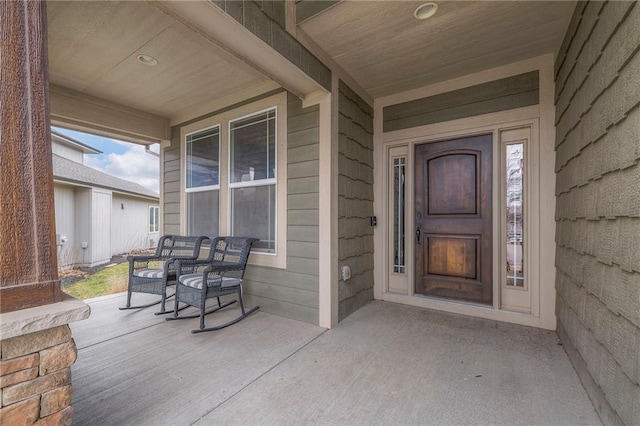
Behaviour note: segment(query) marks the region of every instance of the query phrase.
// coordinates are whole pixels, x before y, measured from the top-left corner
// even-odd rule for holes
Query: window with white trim
[[[181,214],[182,232],[191,235],[205,235],[210,236],[225,235],[255,237],[261,240],[253,245],[250,263],[281,268],[286,267],[287,197],[287,162],[286,133],[287,95],[282,93],[189,124],[181,128],[182,148],[182,162]]]
[[[149,206],[149,232],[151,233],[155,233],[159,232],[159,207],[157,206]]]

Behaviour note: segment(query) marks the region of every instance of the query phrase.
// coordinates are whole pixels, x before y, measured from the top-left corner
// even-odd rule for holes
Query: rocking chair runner
[[[145,308],[161,303],[161,308],[157,315],[173,312],[164,310],[167,297],[167,286],[175,285],[177,277],[177,260],[197,259],[200,253],[201,245],[209,237],[201,236],[189,236],[165,235],[161,237],[154,255],[144,255],[128,256],[129,268],[129,277],[126,306],[118,309],[123,310]],[[132,292],[155,294],[161,295],[161,300],[145,305],[131,306]],[[151,266],[149,262],[161,262],[164,264],[157,267]]]
[[[209,256],[202,260],[180,260],[176,262],[178,274],[175,296],[174,316],[165,320],[174,320],[200,317],[200,328],[191,332],[193,333],[218,330],[237,323],[260,308],[257,306],[246,312],[242,297],[242,282],[252,244],[259,240],[254,238],[232,237],[218,237],[212,240]],[[219,326],[205,328],[204,316],[217,311],[236,302],[240,303],[241,315],[233,320]],[[178,316],[180,302],[200,309],[200,313],[194,315]],[[217,307],[206,312],[206,299],[217,298]],[[220,297],[231,294],[237,294],[237,299],[221,304]],[[200,271],[195,273],[194,269]]]

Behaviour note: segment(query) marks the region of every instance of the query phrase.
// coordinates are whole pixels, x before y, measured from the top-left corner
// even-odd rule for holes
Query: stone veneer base
[[[71,398],[72,394],[71,377],[71,366],[77,359],[77,349],[68,324],[88,317],[91,309],[83,302],[67,296],[62,302],[23,310],[0,314],[0,424],[14,425],[70,425],[72,418]]]

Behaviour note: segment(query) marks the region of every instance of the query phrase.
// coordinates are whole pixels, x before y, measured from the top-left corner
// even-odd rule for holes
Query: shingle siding
[[[339,133],[338,156],[338,200],[339,220],[338,224],[339,266],[348,265],[351,269],[351,279],[339,282],[339,320],[343,319],[373,299],[373,252],[373,228],[370,224],[370,216],[373,216],[373,109],[350,89],[344,82],[340,81],[339,90],[339,117],[338,121]]]
[[[326,89],[331,90],[331,70],[326,66],[290,34],[286,30],[285,0],[216,0],[212,2],[272,48],[283,56]]]
[[[557,302],[558,332],[597,410],[606,424],[640,424],[640,53],[640,6],[635,2],[581,2],[577,6],[556,63],[556,232]]]

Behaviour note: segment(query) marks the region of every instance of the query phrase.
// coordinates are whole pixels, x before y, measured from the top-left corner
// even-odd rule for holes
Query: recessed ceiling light
[[[431,17],[436,13],[438,9],[438,5],[433,2],[429,2],[423,4],[416,8],[414,12],[414,18],[421,20],[427,19]]]
[[[158,64],[158,60],[151,56],[143,54],[137,56],[137,60],[141,63],[146,65],[153,66],[157,65]]]

